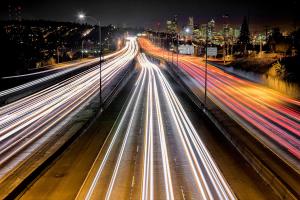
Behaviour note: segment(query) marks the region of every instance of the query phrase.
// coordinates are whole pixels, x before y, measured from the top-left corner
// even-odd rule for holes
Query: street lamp
[[[187,29],[186,27],[184,31],[185,33],[185,43],[187,43],[188,38],[189,34],[190,36],[191,30],[188,26]]]
[[[179,34],[177,30],[177,67],[179,67],[178,63],[179,65],[178,61],[179,49]]]
[[[187,34],[190,33],[190,29],[188,28],[186,28],[185,31]]]
[[[92,20],[97,24],[98,24],[99,32],[99,59],[100,75],[100,95],[99,93],[100,99],[100,109],[102,109],[102,52],[101,35],[101,25],[100,20],[98,20],[95,18],[91,16],[88,16],[83,13],[79,13],[78,15],[78,19],[80,20],[84,20],[88,18]]]
[[[208,47],[208,26],[206,23],[206,30],[205,45],[205,88],[204,101],[204,105],[207,106],[206,104],[207,100],[207,61],[208,57],[207,53]]]
[[[172,64],[174,64],[173,60],[173,56],[174,52],[173,53],[174,49],[174,36],[172,34]]]
[[[85,14],[81,13],[79,13],[78,16],[78,18],[82,20],[86,18]]]
[[[81,49],[81,59],[83,59],[84,55],[84,40],[82,38]]]

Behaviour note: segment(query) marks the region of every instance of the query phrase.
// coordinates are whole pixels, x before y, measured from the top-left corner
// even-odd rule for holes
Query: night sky
[[[227,14],[230,16],[229,21],[234,24],[239,24],[244,16],[249,14],[250,20],[252,27],[269,25],[276,26],[292,27],[294,16],[297,16],[295,11],[299,4],[292,0],[288,0],[279,2],[274,0],[263,0],[259,1],[255,0],[250,1],[238,0],[240,1],[232,0],[225,1],[219,0],[209,0],[205,1],[199,0],[184,0],[180,1],[172,0],[108,0],[84,0],[80,1],[72,0],[20,0],[23,8],[23,12],[22,17],[28,19],[47,19],[59,21],[76,21],[76,13],[82,11],[89,15],[100,17],[103,24],[111,24],[132,26],[151,27],[158,22],[164,25],[165,20],[177,13],[182,24],[187,21],[187,16],[194,16],[196,23],[204,23],[210,18],[214,18],[216,22],[222,23],[222,15]],[[8,19],[8,0],[1,0],[0,5],[1,12],[0,19]]]

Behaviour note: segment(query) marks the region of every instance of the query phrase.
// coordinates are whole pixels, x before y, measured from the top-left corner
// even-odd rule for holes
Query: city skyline
[[[169,1],[159,2],[157,0],[149,2],[145,1],[137,1],[133,0],[124,2],[120,1],[106,2],[91,0],[83,2],[64,1],[60,3],[56,0],[52,1],[47,0],[42,3],[35,0],[25,1],[17,0],[22,10],[21,17],[24,19],[39,19],[59,21],[69,21],[78,22],[76,15],[80,11],[100,18],[104,25],[112,24],[123,26],[153,28],[158,21],[164,27],[166,21],[174,15],[178,15],[179,23],[184,25],[189,16],[193,16],[196,24],[203,24],[211,19],[215,19],[217,26],[224,23],[222,17],[225,14],[229,15],[228,21],[230,24],[239,25],[245,15],[250,18],[250,29],[257,30],[267,25],[281,27],[288,30],[292,30],[299,20],[296,14],[296,8],[298,3],[295,1],[289,1],[283,4],[267,0],[262,2],[252,1],[251,3],[239,2],[232,0],[225,2],[215,0],[208,3],[199,2],[195,0],[187,0],[183,6],[178,2]],[[10,15],[8,6],[13,0],[1,1],[0,20],[8,20]],[[126,19],[119,15],[120,11],[126,15]],[[98,9],[102,9],[98,14]],[[55,9],[55,14],[52,13]]]

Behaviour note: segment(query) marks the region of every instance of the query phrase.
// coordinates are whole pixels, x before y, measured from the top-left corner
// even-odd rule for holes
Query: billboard
[[[217,56],[217,47],[207,47],[207,56]]]
[[[190,55],[194,54],[194,46],[192,45],[179,45],[178,49],[180,54],[183,54]]]

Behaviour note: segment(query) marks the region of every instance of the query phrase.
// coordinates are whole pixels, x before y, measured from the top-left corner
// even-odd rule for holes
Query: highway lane
[[[115,129],[124,111],[129,100],[126,101],[137,77],[133,77],[130,82],[125,88],[103,113],[87,131],[79,137],[35,180],[27,188],[21,196],[21,200],[34,200],[38,196],[42,199],[57,199],[66,200],[75,198],[101,148],[106,138],[115,123]],[[227,140],[204,115],[200,109],[186,96],[185,91],[171,77],[167,76],[168,79],[185,110],[189,115],[195,128],[219,167],[238,199],[274,200],[278,199],[268,186],[267,187],[257,174],[248,164]],[[142,160],[140,150],[143,144],[142,131],[137,127],[137,132],[130,145],[133,145],[131,155],[126,157],[127,161],[126,165],[120,168],[129,173],[128,178],[122,177],[124,185],[132,183],[132,174],[134,174],[135,184],[139,184],[138,188],[142,188],[141,183],[138,183],[138,174],[141,174],[142,166],[137,165],[140,163],[132,160]],[[176,147],[176,142],[169,142],[168,144],[174,151],[170,152],[170,166],[175,165],[171,169],[176,173],[179,180],[183,180],[186,171],[180,171],[178,166],[182,165],[176,158],[178,153],[184,154],[180,151],[175,151]],[[172,120],[167,117],[164,120],[166,133],[173,128]],[[143,122],[144,118],[140,118],[137,124],[143,127]],[[179,191],[180,198],[182,197],[181,188],[174,187],[175,191]],[[161,98],[161,107],[167,107],[167,104]],[[154,137],[154,144],[161,144],[156,140],[160,137]],[[138,113],[144,116],[145,108]],[[184,194],[187,200],[189,194]],[[159,146],[155,146],[154,149],[159,149]],[[115,121],[119,114],[118,122]],[[155,151],[157,155],[161,151]],[[157,169],[163,169],[160,165]],[[121,112],[122,105],[124,108]],[[161,159],[158,163],[162,163]],[[159,156],[154,157],[159,158]]]
[[[151,63],[144,54],[140,54],[137,59],[141,65],[141,73],[125,109],[120,119],[113,128],[77,196],[77,199],[235,199],[235,196],[203,143],[166,78],[157,66]]]
[[[300,110],[300,101],[296,99],[291,98],[273,90],[252,82],[232,76],[213,66],[208,65],[208,96],[214,103],[254,136],[295,169],[299,171],[300,149]],[[187,56],[179,55],[179,67],[202,92],[204,91],[204,63],[198,58],[191,56]],[[171,60],[171,56],[164,50],[155,46],[149,41],[142,37],[139,41],[142,47],[150,54],[166,59]],[[176,54],[173,62],[176,64]]]
[[[99,151],[119,114],[126,100],[137,77],[137,73],[135,73],[131,79],[103,112],[89,128],[84,131],[84,133],[77,137],[75,141],[67,147],[55,161],[50,165],[26,188],[20,199],[36,199],[36,195],[43,199],[75,199],[76,195],[82,184]]]
[[[59,131],[68,121],[69,117],[75,114],[82,106],[88,102],[99,93],[99,65],[92,68],[36,93],[0,108],[0,178],[3,179],[17,166],[24,160],[30,157],[31,153],[39,148],[47,138]],[[119,54],[102,65],[102,84],[104,98],[109,94],[112,89],[112,84],[115,80],[126,68],[136,55],[138,50],[136,40],[130,37],[125,48],[116,54]]]

